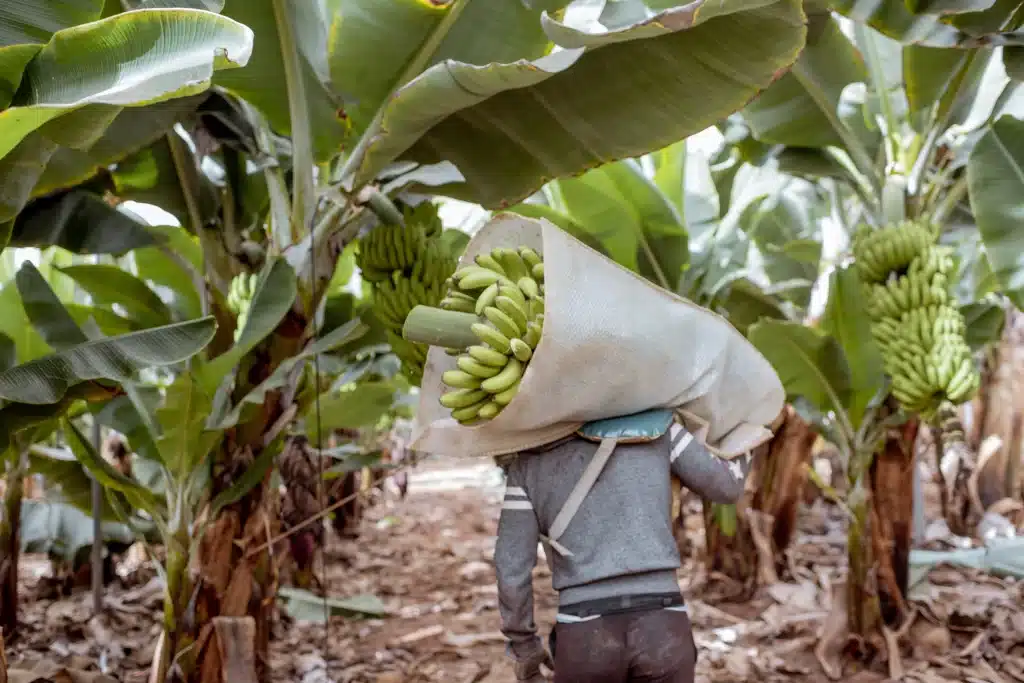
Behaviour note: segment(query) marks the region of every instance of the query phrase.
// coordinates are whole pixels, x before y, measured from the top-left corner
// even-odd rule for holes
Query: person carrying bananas
[[[728,461],[714,456],[674,419],[671,410],[656,410],[588,423],[573,435],[538,448],[499,459],[507,479],[494,554],[502,629],[518,680],[533,683],[546,680],[541,668],[553,669],[555,683],[693,682],[697,655],[690,622],[675,574],[681,563],[671,526],[671,475],[676,475],[687,488],[712,501],[729,505],[741,497],[750,464],[750,454]],[[554,589],[559,592],[559,611],[549,638],[550,655],[539,638],[534,620],[532,571],[536,563],[538,541],[543,543]]]

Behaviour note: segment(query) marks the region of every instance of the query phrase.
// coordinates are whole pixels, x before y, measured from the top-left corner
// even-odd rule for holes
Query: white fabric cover
[[[505,213],[497,215],[473,236],[459,264],[467,265],[479,254],[500,247],[530,246],[541,254],[545,263],[545,317],[543,337],[527,367],[517,396],[496,418],[476,426],[461,426],[438,401],[447,389],[440,378],[444,371],[455,368],[455,359],[436,346],[430,349],[424,373],[412,449],[456,457],[494,456],[538,446],[570,434],[586,422],[657,408],[674,408],[686,427],[715,453],[726,459],[740,455],[770,438],[769,426],[784,407],[785,391],[770,363],[724,318],[655,285],[619,265],[548,222]]]

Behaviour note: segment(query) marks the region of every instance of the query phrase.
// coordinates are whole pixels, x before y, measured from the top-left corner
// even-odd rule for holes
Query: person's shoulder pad
[[[633,414],[594,421],[584,424],[577,432],[578,436],[591,441],[600,441],[610,438],[615,439],[621,443],[642,443],[656,440],[665,434],[673,420],[673,414],[671,410],[661,409],[654,409]]]

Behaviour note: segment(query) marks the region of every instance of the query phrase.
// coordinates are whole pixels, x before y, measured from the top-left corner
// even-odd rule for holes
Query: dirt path
[[[390,499],[366,512],[357,541],[334,539],[327,552],[327,582],[331,597],[376,596],[388,610],[385,618],[332,617],[326,637],[323,624],[283,617],[275,630],[272,661],[274,681],[380,683],[411,681],[514,683],[499,627],[492,556],[501,492],[501,477],[490,467],[451,470],[449,463],[432,463],[415,474],[406,500]],[[837,513],[820,503],[801,517],[801,535],[792,552],[790,580],[771,587],[750,603],[731,604],[714,599],[731,588],[715,577],[704,577],[695,560],[689,558],[679,576],[692,611],[700,654],[699,683],[826,681],[812,653],[818,630],[827,615],[828,585],[842,573],[844,536]],[[958,570],[940,569],[915,590],[919,614],[903,656],[904,680],[925,683],[1024,683],[1024,604],[1020,585]],[[121,681],[144,681],[152,652],[161,587],[155,582],[110,592],[110,614],[102,621],[90,618],[88,595],[24,601],[25,637],[9,651],[12,659],[43,659],[95,669],[98,663]],[[537,622],[546,636],[557,603],[544,563],[535,570]],[[21,569],[27,592],[33,590],[46,566],[26,561]],[[850,669],[843,680],[860,683],[885,680],[880,674]],[[699,515],[691,514],[690,541],[696,553],[702,546]],[[322,614],[322,605],[305,606],[305,614],[314,618]]]

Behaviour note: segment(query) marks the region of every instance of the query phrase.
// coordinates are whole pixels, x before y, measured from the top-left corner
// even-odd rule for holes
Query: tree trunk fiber
[[[251,617],[255,625],[254,644],[255,667],[259,681],[269,681],[269,644],[277,591],[280,559],[287,544],[267,545],[279,533],[280,523],[278,493],[270,484],[271,471],[263,481],[235,503],[224,508],[208,527],[199,545],[194,593],[195,609],[184,630],[186,634],[176,646],[178,652],[194,643],[183,668],[188,683],[226,683],[224,661],[215,633],[215,619]],[[261,412],[250,420],[228,431],[215,457],[213,496],[227,489],[241,476],[273,438],[273,434],[294,418],[290,412],[290,392],[277,391],[268,393]],[[249,356],[239,369],[237,395],[242,395],[271,375],[281,361],[297,353],[302,345],[306,321],[292,311],[283,321],[265,346]]]
[[[968,443],[972,451],[979,454],[976,492],[980,506],[985,509],[1010,494],[1008,473],[1020,472],[1020,451],[1014,448],[1014,421],[1024,415],[1024,391],[1019,390],[1024,384],[1024,312],[1011,308],[1007,313],[1002,339],[987,358],[982,376],[982,384],[977,396],[970,404],[970,426]],[[992,437],[998,438],[997,447],[988,449],[983,442]],[[1017,460],[1010,463],[1010,457],[1016,453]]]
[[[759,586],[775,581],[785,566],[785,555],[794,534],[799,506],[803,496],[814,445],[817,435],[813,428],[799,416],[791,406],[787,406],[781,425],[777,427],[773,439],[755,451],[746,492],[735,508],[735,533],[725,534],[709,503],[704,506],[708,567],[733,579],[745,586],[748,596]]]
[[[848,502],[851,514],[848,543],[849,579],[846,585],[847,624],[862,657],[870,658],[885,647],[881,627],[899,628],[908,614],[907,592],[912,535],[914,490],[913,485],[914,445],[920,423],[914,418],[903,425],[890,431],[884,443],[859,481],[853,482]]]
[[[915,462],[914,448],[919,422],[913,418],[900,429],[890,434],[881,450],[876,456],[870,469],[871,494],[870,499],[871,546],[876,569],[880,615],[887,626],[898,628],[908,613],[907,595],[909,570],[909,561],[913,530],[913,504],[914,500],[913,473]]]
[[[0,522],[0,627],[4,638],[8,643],[17,636],[18,616],[18,568],[20,552],[20,522],[26,466],[24,453],[16,463],[8,467],[5,493],[3,518]]]

